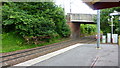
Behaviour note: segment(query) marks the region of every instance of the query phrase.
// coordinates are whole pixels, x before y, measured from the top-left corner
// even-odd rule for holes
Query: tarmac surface
[[[102,44],[100,45],[100,49],[96,49],[96,44],[86,44],[82,45],[67,51],[51,58],[41,62],[37,63],[31,66],[118,66],[118,45],[116,44]]]

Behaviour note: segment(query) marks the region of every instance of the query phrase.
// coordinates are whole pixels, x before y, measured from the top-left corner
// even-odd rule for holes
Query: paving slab
[[[102,44],[100,45],[101,49],[96,49],[96,44],[85,44],[81,46],[79,46],[68,51],[53,57],[44,61],[37,63],[31,66],[92,66],[90,65],[99,66],[118,66],[118,45],[116,44]]]

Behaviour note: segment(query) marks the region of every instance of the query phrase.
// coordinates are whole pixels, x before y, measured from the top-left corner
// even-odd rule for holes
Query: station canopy
[[[110,8],[115,7],[120,7],[120,0],[81,0],[88,5],[90,7],[95,10],[102,9]]]

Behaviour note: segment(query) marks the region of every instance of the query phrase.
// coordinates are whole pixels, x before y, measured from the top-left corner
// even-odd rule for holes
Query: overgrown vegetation
[[[80,29],[81,36],[93,35],[97,34],[97,28],[96,24],[81,24]],[[102,34],[102,31],[101,32]]]
[[[48,42],[43,43],[39,44],[35,45],[37,44],[27,44],[23,42],[25,42],[23,38],[18,35],[15,34],[15,32],[11,32],[7,33],[3,33],[2,36],[2,43],[3,47],[2,45],[2,50],[0,50],[0,53],[12,52],[13,51],[27,49],[37,47],[51,44],[56,43],[67,40],[69,38],[63,38],[59,39],[61,38],[56,38],[52,39]]]
[[[16,2],[11,2],[7,3],[3,3],[3,31],[5,32],[14,31],[24,37],[26,36],[29,37],[36,37],[34,36],[40,37],[44,37],[42,36],[48,37],[46,36],[51,37],[60,36],[65,37],[69,36],[70,33],[67,25],[66,24],[66,20],[63,18],[65,18],[64,13],[62,8],[57,6],[52,2],[25,2],[27,3],[20,2],[14,3]],[[64,27],[66,28],[63,28]]]
[[[111,25],[110,27],[111,23],[111,22],[107,20],[111,18],[111,16],[109,16],[109,14],[114,12],[115,11],[120,12],[120,7],[116,7],[114,8],[105,9],[101,10],[101,21],[100,19],[101,23],[101,30],[102,30],[104,34],[110,33],[111,31]],[[113,23],[114,21],[114,29],[113,27],[114,33],[119,34],[120,34],[120,22],[117,20],[119,20],[118,17],[120,16],[114,16]]]
[[[18,43],[21,44],[22,44],[23,48],[18,48],[18,50],[21,49],[23,49],[27,47],[29,48],[41,45],[46,43],[50,43],[52,39],[58,39],[66,37],[69,37],[70,33],[70,31],[68,25],[66,23],[65,16],[62,8],[60,7],[59,7],[52,2],[4,2],[2,8],[2,16],[3,24],[2,22],[3,36],[3,40],[2,38],[3,44],[3,51],[5,50],[6,46],[8,46],[14,48],[14,44],[15,45],[16,45],[15,47],[19,47]],[[9,35],[7,34],[11,34],[9,38],[10,39],[6,39]],[[19,39],[19,42],[16,40]],[[23,44],[26,43],[28,44]],[[15,36],[16,38],[14,38]],[[52,42],[54,42],[53,40]],[[15,50],[17,50],[16,48]],[[7,50],[6,52],[8,52]],[[17,34],[17,37],[16,36]],[[13,42],[15,43],[12,43]]]

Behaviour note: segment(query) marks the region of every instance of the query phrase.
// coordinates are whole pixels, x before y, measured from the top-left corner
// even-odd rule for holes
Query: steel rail
[[[43,46],[38,48],[37,48],[25,51],[19,52],[13,54],[2,56],[0,56],[0,58],[7,57],[19,54],[29,52],[35,50],[44,48],[49,47],[51,46]],[[66,41],[64,41],[56,44],[51,44],[52,46],[60,44],[64,42]],[[67,39],[67,41],[68,41],[68,40]]]
[[[0,62],[0,63],[12,60],[19,58],[20,58],[31,55],[39,53],[46,51],[47,50],[42,50],[40,51],[34,52],[30,54],[20,56],[9,59],[1,61]],[[49,48],[47,51],[51,49],[56,48],[56,46],[52,46],[52,48]],[[62,45],[67,44],[74,42],[76,41],[71,41],[73,42],[70,42],[62,44]],[[70,45],[72,45],[71,43]]]
[[[91,41],[91,39],[86,37],[84,37],[78,40],[69,40],[61,42],[56,44],[52,44],[51,46],[45,46],[34,49],[21,52],[16,53],[14,54],[2,56],[0,58],[5,58],[11,56],[20,54],[29,52],[33,51],[35,52],[28,54],[19,56],[17,57],[11,58],[6,60],[0,61],[0,63],[1,63],[12,60],[19,58],[21,58],[27,56],[32,55],[46,51],[46,52],[52,49],[58,48],[62,49],[60,48],[64,48],[63,44],[64,45],[67,45],[64,47],[75,44],[76,43],[80,42],[80,40],[85,40],[82,42],[86,42]],[[48,47],[47,51],[46,49],[44,50],[40,50],[43,48],[47,48]],[[87,40],[84,39],[88,38],[87,39]],[[38,51],[34,51],[35,50],[36,50]],[[94,41],[95,41],[95,40],[94,39]],[[71,44],[70,45],[70,43],[71,43]],[[61,47],[58,47],[59,46]]]

